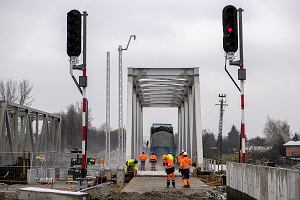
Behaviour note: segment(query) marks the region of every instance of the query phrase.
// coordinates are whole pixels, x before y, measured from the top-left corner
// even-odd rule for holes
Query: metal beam
[[[134,142],[133,137],[133,78],[132,76],[128,76],[127,83],[127,118],[126,137],[126,156],[130,158],[132,158],[134,157],[133,152],[134,148],[133,146]]]
[[[148,76],[146,77],[153,76],[162,76],[162,74],[164,78],[170,76],[190,76],[194,75],[194,69],[192,68],[131,68],[132,70],[132,75],[135,76]]]

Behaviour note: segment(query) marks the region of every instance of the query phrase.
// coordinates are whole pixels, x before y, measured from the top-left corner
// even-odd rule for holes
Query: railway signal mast
[[[85,10],[82,15],[78,10],[72,10],[67,13],[67,53],[70,58],[70,74],[76,85],[82,95],[82,151],[81,174],[81,178],[85,179],[86,175],[86,161],[87,139],[87,124],[88,118],[87,120],[88,102],[86,96],[87,81],[86,66],[86,29],[87,13]],[[79,83],[73,74],[73,70],[82,70],[82,76],[79,76]],[[79,57],[81,53],[81,46],[82,46],[82,64],[79,64]],[[83,30],[82,38],[83,44],[81,45],[81,30]],[[83,26],[82,28],[81,23],[83,17]]]
[[[244,163],[246,162],[246,154],[245,128],[244,109],[245,105],[244,96],[244,83],[246,79],[246,69],[244,68],[243,51],[243,45],[242,22],[242,16],[243,8],[236,9],[233,5],[229,5],[224,7],[222,12],[223,28],[223,48],[226,53],[225,60],[225,70],[233,82],[240,92],[241,96],[241,124],[240,143],[240,147],[239,162]],[[239,66],[238,73],[238,80],[240,80],[240,85],[239,87],[226,68],[227,60],[229,60],[229,64],[232,65]],[[234,54],[238,49],[239,46],[239,60],[235,60],[235,56]]]

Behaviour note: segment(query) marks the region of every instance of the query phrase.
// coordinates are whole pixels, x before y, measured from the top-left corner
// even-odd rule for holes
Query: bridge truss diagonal
[[[61,152],[61,116],[54,114],[49,113],[29,107],[6,102],[7,101],[0,101],[0,152],[8,152],[12,153],[25,152],[41,152],[52,151]],[[0,164],[2,162],[0,157]]]
[[[139,153],[143,151],[143,107],[178,107],[178,129],[176,149],[178,154],[183,148],[191,156],[193,163],[197,163],[197,166],[201,166],[203,162],[203,154],[202,139],[201,120],[200,93],[199,68],[128,68],[127,104],[126,153],[126,157],[138,158]]]

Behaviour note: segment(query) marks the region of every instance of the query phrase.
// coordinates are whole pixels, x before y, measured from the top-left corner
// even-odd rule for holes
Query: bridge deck
[[[155,191],[180,191],[188,195],[188,194],[197,193],[201,193],[212,190],[212,188],[204,183],[198,179],[194,177],[190,177],[190,182],[191,188],[183,188],[183,185],[181,177],[175,177],[176,183],[176,188],[166,188],[166,177],[150,177],[146,176],[148,177],[136,177],[131,180],[123,189],[122,192],[134,192],[141,193]]]

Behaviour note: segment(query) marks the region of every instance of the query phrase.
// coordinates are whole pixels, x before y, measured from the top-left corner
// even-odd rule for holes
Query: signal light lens
[[[234,28],[230,27],[227,29],[230,34],[233,30],[233,29]]]

